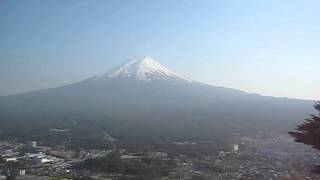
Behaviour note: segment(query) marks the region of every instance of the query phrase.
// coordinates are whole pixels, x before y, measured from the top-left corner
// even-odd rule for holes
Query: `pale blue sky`
[[[84,79],[107,70],[136,56],[147,55],[176,71],[192,79],[218,86],[223,86],[266,95],[311,99],[320,99],[320,1],[316,0],[183,0],[140,1],[136,0],[73,0],[0,0],[0,95],[10,94],[63,85]]]

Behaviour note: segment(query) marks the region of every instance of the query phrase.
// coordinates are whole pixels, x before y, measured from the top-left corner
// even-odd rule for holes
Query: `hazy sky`
[[[135,0],[85,0],[60,0],[0,0],[0,95],[3,95],[62,85],[81,80],[108,70],[113,67],[136,56],[147,55],[176,71],[190,78],[214,85],[234,88],[265,95],[282,96],[311,99],[320,99],[320,0],[184,0],[147,0],[143,1]]]

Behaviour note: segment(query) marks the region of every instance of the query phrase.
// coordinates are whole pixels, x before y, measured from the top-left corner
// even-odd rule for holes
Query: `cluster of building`
[[[178,164],[176,171],[171,174],[178,179],[195,179],[195,177],[200,177],[203,179],[255,179],[267,180],[290,179],[308,179],[313,180],[320,179],[320,174],[311,172],[314,166],[319,162],[320,154],[316,151],[306,146],[293,142],[291,138],[285,135],[278,135],[280,136],[266,138],[262,137],[257,137],[251,138],[245,137],[240,139],[239,145],[235,144],[230,145],[230,151],[220,151],[216,154],[209,155],[205,155],[201,157],[193,158],[189,158],[184,156],[176,160]]]
[[[145,158],[157,159],[165,162],[172,161],[176,164],[170,171],[168,175],[161,177],[163,179],[194,179],[198,178],[207,179],[266,179],[270,180],[275,179],[291,179],[295,178],[308,179],[320,179],[320,175],[309,171],[320,159],[320,154],[316,151],[303,145],[295,143],[288,136],[282,135],[273,137],[244,137],[240,138],[237,144],[231,144],[228,149],[206,153],[197,152],[195,157],[181,153],[172,149],[169,151],[153,147],[146,151],[140,149],[134,150],[122,149],[118,149],[120,154],[120,160],[126,162],[137,162],[141,161]],[[0,152],[1,156],[0,167],[0,178],[11,175],[20,176],[28,176],[53,177],[72,172],[77,173],[79,172],[73,168],[73,164],[91,158],[96,158],[105,156],[114,151],[116,148],[108,150],[87,150],[81,149],[77,151],[66,151],[64,147],[49,147],[39,146],[36,142],[18,143],[10,141],[0,141]],[[175,145],[183,148],[194,147],[198,147],[198,143],[194,142],[174,142]],[[105,177],[114,177],[114,174],[100,173]],[[99,177],[92,172],[86,172],[88,176]],[[17,166],[7,166],[11,164],[17,164]]]
[[[24,148],[18,149],[8,149],[2,152],[1,157],[5,162],[11,162],[24,161],[28,161],[30,160],[34,162],[35,163],[45,163],[52,162],[54,161],[54,157],[51,157],[40,151],[37,151],[37,142],[33,141],[27,142],[27,143],[24,150]]]
[[[32,141],[25,143],[18,143],[11,141],[0,141],[0,152],[1,156],[0,171],[0,175],[9,177],[14,176],[25,176],[26,174],[39,175],[56,175],[61,173],[65,173],[67,169],[65,169],[71,166],[67,163],[66,163],[64,158],[58,157],[54,155],[46,153],[46,149],[47,150],[51,148],[45,147],[37,146],[37,142]]]

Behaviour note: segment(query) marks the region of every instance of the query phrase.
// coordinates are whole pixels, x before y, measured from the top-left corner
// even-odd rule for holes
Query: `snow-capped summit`
[[[161,80],[176,80],[188,82],[192,82],[193,81],[179,74],[174,72],[161,64],[155,60],[147,56],[143,56],[145,57],[141,57],[133,59],[121,66],[105,73],[102,75],[95,78],[97,80],[104,80],[110,78],[132,78],[140,81]]]

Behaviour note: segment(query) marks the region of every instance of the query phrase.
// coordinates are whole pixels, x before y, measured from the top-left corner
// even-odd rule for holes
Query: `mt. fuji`
[[[143,56],[145,57],[136,58],[128,62],[121,66],[110,71],[106,73],[101,76],[98,76],[94,79],[99,80],[103,80],[109,78],[133,78],[137,80],[143,81],[158,80],[166,80],[171,81],[175,80],[179,81],[192,82],[191,80],[179,74],[172,71],[164,66],[158,62],[147,56]]]
[[[163,137],[196,138],[210,137],[219,132],[224,133],[241,132],[245,133],[270,132],[270,129],[277,131],[285,131],[291,128],[310,113],[313,101],[271,97],[262,96],[228,88],[217,87],[197,82],[175,72],[149,57],[141,57],[132,60],[117,68],[79,82],[61,87],[8,96],[0,97],[0,116],[1,128],[15,128],[20,124],[21,128],[42,127],[51,128],[59,124],[64,126],[68,124],[76,124],[80,122],[88,122],[92,124],[98,121],[107,127],[108,131],[123,138],[131,138],[138,133],[140,137],[148,138],[152,136]]]

